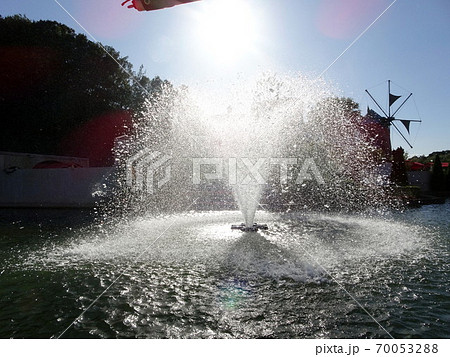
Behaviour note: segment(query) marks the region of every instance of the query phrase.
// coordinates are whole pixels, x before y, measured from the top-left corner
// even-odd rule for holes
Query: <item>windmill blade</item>
[[[373,97],[367,89],[365,91],[370,97],[378,107],[383,113],[387,118],[388,116],[388,115],[385,111],[378,103]]]
[[[410,148],[414,148],[413,147],[402,133],[397,127],[395,124],[395,123],[392,122],[392,124],[397,131],[405,141],[410,147]]]
[[[405,127],[408,132],[409,135],[410,133],[410,123],[413,122],[422,122],[421,120],[405,119],[399,118],[395,118],[391,120],[394,121],[400,121]]]
[[[393,120],[399,121],[406,120],[410,122],[420,122],[421,124],[422,120],[417,119],[413,119],[399,118],[394,118]]]
[[[403,106],[408,100],[412,95],[414,93],[410,93],[409,95],[395,111],[392,115],[394,117],[395,115]]]
[[[404,126],[406,129],[409,135],[410,133],[410,121],[408,120],[400,120],[400,121]]]
[[[396,101],[400,98],[402,97],[400,96],[399,96],[389,93],[389,106],[392,106],[395,102]]]

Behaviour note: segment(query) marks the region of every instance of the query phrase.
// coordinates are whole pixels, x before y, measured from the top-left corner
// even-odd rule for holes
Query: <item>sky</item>
[[[143,64],[148,77],[159,76],[177,85],[224,87],[236,82],[249,81],[267,72],[291,76],[302,75],[312,79],[321,77],[335,89],[336,96],[349,96],[359,103],[364,115],[367,106],[377,109],[365,91],[369,90],[387,111],[387,80],[392,80],[391,93],[406,97],[413,94],[396,116],[407,119],[420,119],[423,123],[411,124],[410,135],[401,129],[413,146],[412,150],[392,129],[392,147],[402,146],[410,156],[450,149],[450,114],[446,106],[450,101],[450,0],[204,0],[157,11],[141,12],[121,6],[121,0],[0,0],[0,16],[22,14],[32,20],[54,20],[65,24],[91,39],[113,47],[129,60],[136,70]]]

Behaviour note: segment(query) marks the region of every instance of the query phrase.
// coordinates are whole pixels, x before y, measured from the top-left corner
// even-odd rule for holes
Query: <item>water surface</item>
[[[59,211],[50,213],[52,221],[35,212],[28,217],[22,212],[18,220],[3,212],[0,229],[1,265],[0,277],[0,336],[4,338],[46,338],[59,336],[91,303],[96,302],[61,336],[67,338],[132,337],[155,338],[389,338],[389,334],[397,338],[448,338],[450,316],[449,267],[450,207],[449,203],[399,212],[368,215],[344,215],[333,213],[295,213],[281,214],[256,212],[256,221],[269,224],[269,231],[245,233],[231,230],[229,225],[242,222],[241,212],[194,212],[156,217],[147,216],[124,221],[115,225],[92,223],[79,213]]]

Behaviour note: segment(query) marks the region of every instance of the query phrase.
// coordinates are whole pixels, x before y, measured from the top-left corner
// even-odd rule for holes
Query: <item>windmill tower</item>
[[[421,120],[400,118],[397,118],[396,115],[405,104],[411,97],[413,93],[410,93],[396,109],[392,111],[393,104],[399,100],[402,96],[391,94],[391,82],[392,81],[388,80],[388,102],[389,102],[387,110],[383,109],[383,108],[366,88],[366,92],[378,108],[382,113],[382,115],[368,108],[368,114],[373,120],[377,120],[387,131],[389,137],[390,135],[390,127],[393,126],[394,128],[411,148],[413,148],[411,144],[402,132],[400,131],[395,122],[400,121],[403,125],[408,133],[410,133],[410,122],[421,122]],[[388,138],[389,143],[388,145],[390,146],[390,138]],[[388,149],[392,151],[392,148]]]

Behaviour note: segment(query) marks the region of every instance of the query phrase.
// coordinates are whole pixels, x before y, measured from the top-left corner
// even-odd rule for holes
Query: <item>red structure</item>
[[[367,115],[362,118],[362,122],[363,132],[367,139],[370,144],[376,148],[377,155],[381,161],[390,160],[392,152],[391,146],[390,133],[390,129],[389,124],[383,121],[384,118],[374,111],[370,109],[368,109]]]
[[[89,121],[76,129],[63,139],[60,145],[60,152],[72,156],[89,158],[90,167],[106,167],[114,165],[114,157],[113,150],[115,143],[115,139],[120,136],[129,134],[133,126],[131,113],[124,111],[116,111],[118,112],[106,113]]]

